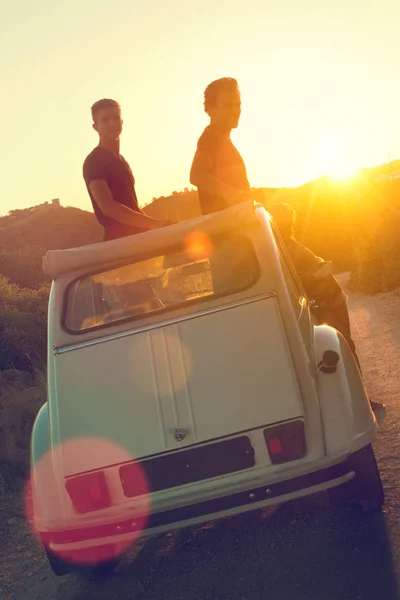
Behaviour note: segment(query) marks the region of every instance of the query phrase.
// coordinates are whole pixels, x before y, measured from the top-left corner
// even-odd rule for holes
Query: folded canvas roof
[[[60,250],[48,250],[42,260],[43,271],[54,279],[64,274],[128,259],[148,253],[184,243],[190,235],[198,231],[210,236],[248,226],[257,223],[253,201],[249,201],[232,207],[223,211],[180,222],[174,225],[119,239],[75,248]]]

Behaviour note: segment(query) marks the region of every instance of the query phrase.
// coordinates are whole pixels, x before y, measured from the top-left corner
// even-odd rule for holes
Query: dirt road
[[[380,597],[386,600],[398,600],[400,596],[396,579],[400,581],[400,368],[400,290],[371,297],[351,293],[349,302],[355,339],[369,392],[372,397],[387,404],[387,415],[381,426],[375,445],[387,497],[384,514],[364,517],[353,512],[330,507],[325,494],[282,505],[272,515],[253,513],[243,517],[222,521],[192,535],[188,532],[173,534],[146,544],[135,559],[129,555],[112,581],[84,582],[73,576],[57,578],[52,575],[43,554],[28,531],[17,505],[9,506],[8,520],[0,526],[2,541],[1,553],[0,598],[4,600],[83,600],[87,598],[125,600],[164,600],[172,598],[186,600],[264,600],[322,600],[371,600]]]

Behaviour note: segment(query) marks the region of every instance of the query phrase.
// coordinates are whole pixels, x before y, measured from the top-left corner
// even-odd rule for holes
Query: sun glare
[[[350,138],[338,130],[330,130],[324,132],[314,141],[312,154],[315,162],[316,172],[317,176],[326,175],[336,180],[347,180],[356,174],[359,168],[356,162],[356,158],[354,155],[354,150]]]

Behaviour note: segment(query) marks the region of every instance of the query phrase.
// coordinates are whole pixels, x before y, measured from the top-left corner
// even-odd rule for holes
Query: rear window
[[[67,290],[64,314],[64,327],[71,332],[82,332],[102,327],[122,321],[136,319],[156,313],[161,313],[185,305],[191,305],[206,301],[214,297],[232,294],[253,286],[259,275],[259,266],[252,244],[248,238],[238,235],[211,240],[199,238],[194,240],[185,247],[166,254],[156,256],[108,270],[85,275],[72,282]]]

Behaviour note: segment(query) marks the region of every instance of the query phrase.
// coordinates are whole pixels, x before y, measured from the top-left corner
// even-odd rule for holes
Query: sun
[[[343,181],[355,176],[360,167],[356,163],[352,142],[349,136],[337,129],[330,129],[322,132],[315,138],[312,144],[312,158],[315,166],[316,176],[326,175],[333,179]]]

